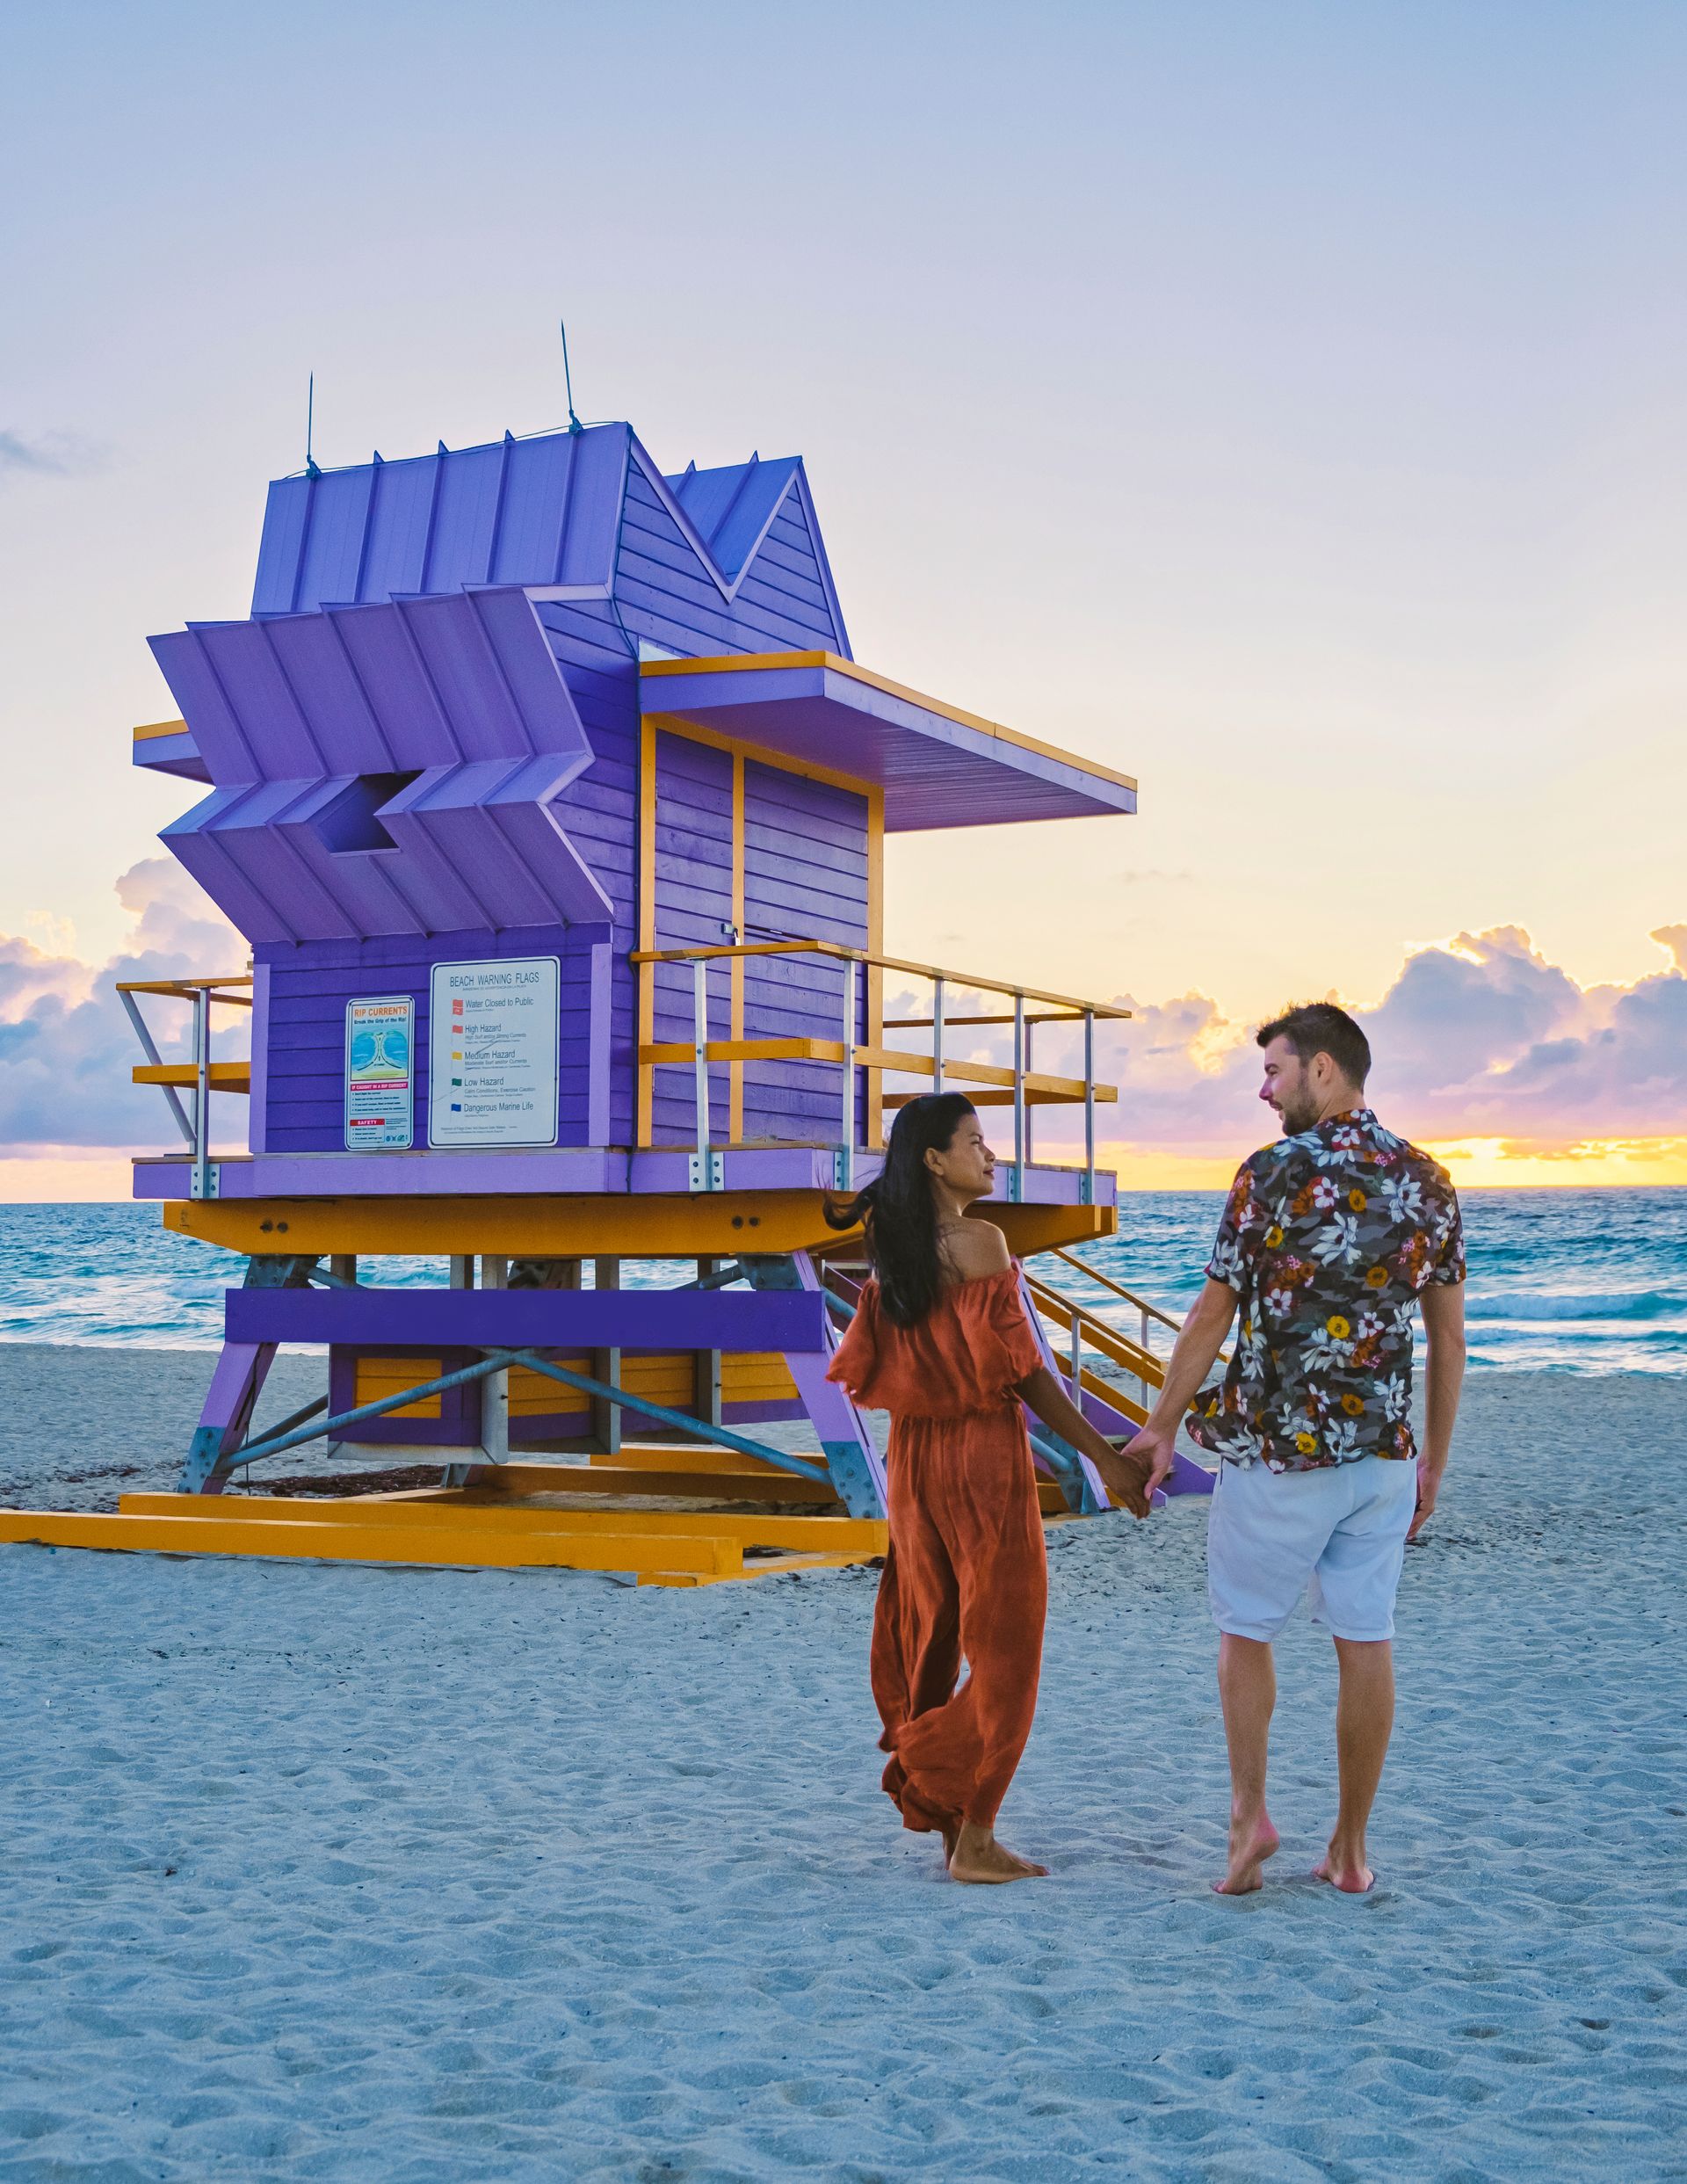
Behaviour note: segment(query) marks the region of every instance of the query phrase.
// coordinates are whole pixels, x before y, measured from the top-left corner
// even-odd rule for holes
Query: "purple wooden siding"
[[[777,570],[758,553],[732,602],[728,600],[637,464],[629,468],[615,584],[616,599],[629,628],[686,657],[748,651],[836,648],[839,641],[799,504],[788,497],[762,552],[778,554],[786,565]]]
[[[755,591],[754,624],[726,600],[636,465],[629,468],[629,497],[615,607],[584,602],[539,602],[537,612],[573,696],[595,758],[559,802],[559,819],[612,903],[613,918],[610,985],[610,1143],[632,1144],[635,1121],[636,989],[627,955],[638,944],[639,690],[632,643],[641,635],[678,654],[836,647],[844,641],[826,606],[827,591],[802,498],[795,490],[786,495],[745,580],[738,599]],[[719,926],[731,916],[729,865],[720,890],[675,874],[659,889],[659,916],[689,919],[662,934],[663,946],[721,939]],[[679,1071],[662,1070],[655,1080],[658,1143],[690,1142],[696,1114],[690,1085]],[[659,775],[659,824],[699,833],[705,860],[724,837],[729,857],[729,797],[687,814],[671,810]],[[690,1039],[691,1021],[687,972],[658,972],[658,1035]],[[728,975],[715,973],[711,1029],[724,1038],[729,1025]],[[712,1106],[720,1136],[726,1133],[728,1092],[724,1070],[712,1077]],[[850,798],[861,810],[860,933],[865,936],[865,804]],[[726,760],[701,745],[684,744],[708,762]],[[677,864],[700,860],[676,846]],[[671,748],[686,739],[663,737]]]
[[[806,512],[795,490],[786,496],[742,582],[736,602],[742,610],[752,608],[785,625],[807,633],[800,644],[793,642],[790,649],[826,649],[849,657],[846,634],[830,603]]]
[[[262,944],[254,953],[267,970],[269,994],[264,1150],[275,1154],[344,1150],[344,1005],[354,998],[409,995],[416,1005],[413,1086],[415,1147],[427,1146],[427,1086],[431,971],[435,962],[547,954],[560,957],[559,1145],[588,1145],[609,1123],[607,1086],[593,1083],[591,1040],[594,968],[600,988],[606,976],[607,927],[578,926],[385,938],[358,943]]]
[[[865,797],[752,761],[745,768],[745,939],[809,937],[866,946],[868,806]],[[844,967],[814,958],[750,958],[746,973],[745,1036],[841,1037]],[[745,1065],[744,1131],[745,1137],[836,1143],[841,1084],[835,1066],[763,1063]],[[865,1031],[865,976],[858,972],[858,1037]],[[858,1088],[858,1143],[861,1124]]]
[[[656,736],[655,943],[662,948],[720,945],[732,921],[732,759],[728,753],[670,733]],[[657,1143],[695,1143],[697,1129],[694,1078],[688,1070],[664,1067],[655,1073],[652,1141]],[[654,1036],[658,1041],[691,1041],[695,1021],[693,973],[691,965],[656,966]],[[709,1028],[712,1038],[730,1036],[730,982],[725,962],[710,967]],[[728,1133],[728,1070],[720,1064],[710,1070],[711,1142],[724,1143]]]
[[[630,1147],[634,1135],[636,1006],[634,975],[627,955],[638,945],[637,864],[640,723],[637,670],[626,638],[608,606],[544,602],[536,610],[574,698],[595,758],[590,767],[570,785],[558,815],[611,903],[612,915],[608,1011],[609,1143]]]

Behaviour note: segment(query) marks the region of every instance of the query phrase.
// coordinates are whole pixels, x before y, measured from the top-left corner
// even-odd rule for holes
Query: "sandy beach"
[[[1687,1382],[1492,1375],[1473,1378],[1443,1514],[1408,1559],[1401,1616],[1402,1707],[1372,1842],[1376,1892],[1344,1900],[1307,1878],[1331,1811],[1329,1646],[1302,1622],[1283,1642],[1274,1802],[1285,1847],[1258,1897],[1217,1900],[1226,1785],[1201,1577],[1202,1505],[1056,1529],[1043,1706],[1002,1831],[1054,1877],[998,1892],[956,1888],[880,1796],[865,1665],[871,1570],[655,1593],[596,1576],[261,1564],[0,1548],[5,1728],[0,2180],[386,2179],[1078,2179],[1687,2178],[1687,1673],[1682,1665]],[[0,1349],[4,1498],[99,1507],[127,1486],[168,1484],[210,1361],[203,1353]],[[282,1360],[274,1407],[311,1392],[311,1361]],[[53,1417],[84,1421],[74,1453],[53,1452]]]

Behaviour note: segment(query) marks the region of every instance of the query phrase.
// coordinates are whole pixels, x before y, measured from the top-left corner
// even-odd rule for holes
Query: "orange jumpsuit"
[[[1012,1390],[1044,1361],[1025,1316],[1017,1266],[950,1289],[917,1328],[900,1329],[881,1311],[876,1282],[869,1281],[829,1372],[861,1404],[890,1411],[888,1552],[877,1598],[871,1654],[872,1688],[884,1726],[880,1746],[891,1754],[882,1781],[910,1830],[952,1829],[961,1820],[992,1826],[1030,1733],[1036,1702],[1046,1599],[1046,1556],[1036,1480],[1023,1414]],[[957,1689],[963,1658],[969,1674]]]

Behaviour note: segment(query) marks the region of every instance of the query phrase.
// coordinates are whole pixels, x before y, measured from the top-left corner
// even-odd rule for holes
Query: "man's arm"
[[[1206,1379],[1228,1335],[1239,1300],[1235,1290],[1210,1276],[1179,1331],[1167,1366],[1163,1385],[1147,1423],[1126,1446],[1128,1454],[1146,1458],[1149,1466],[1148,1491],[1159,1486],[1172,1469],[1176,1436],[1191,1399]]]
[[[1466,1364],[1464,1283],[1432,1281],[1419,1295],[1427,1342],[1425,1430],[1418,1462],[1416,1510],[1408,1537],[1413,1539],[1435,1508],[1440,1483],[1446,1469]]]

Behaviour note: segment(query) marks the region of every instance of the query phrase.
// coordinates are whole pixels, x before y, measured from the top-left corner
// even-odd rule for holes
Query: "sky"
[[[664,468],[802,453],[858,659],[906,683],[1137,775],[1137,816],[892,841],[886,926],[892,951],[1133,1005],[1109,1059],[1123,1093],[1105,1128],[1127,1183],[1217,1182],[1261,1136],[1249,1031],[1285,1000],[1332,994],[1366,1013],[1379,1110],[1449,1157],[1461,1181],[1687,1181],[1687,11],[1676,4],[575,4],[516,0],[251,10],[71,0],[11,18],[0,94],[0,737],[11,824],[0,873],[0,1196],[126,1195],[125,1151],[160,1140],[108,990],[122,965],[206,967],[215,918],[161,861],[155,833],[185,806],[184,785],[128,767],[128,729],[175,710],[143,640],[182,622],[246,613],[266,481],[302,464],[307,374],[316,374],[315,456],[329,465],[546,429],[566,417],[556,319],[566,312],[581,415],[628,418]]]

